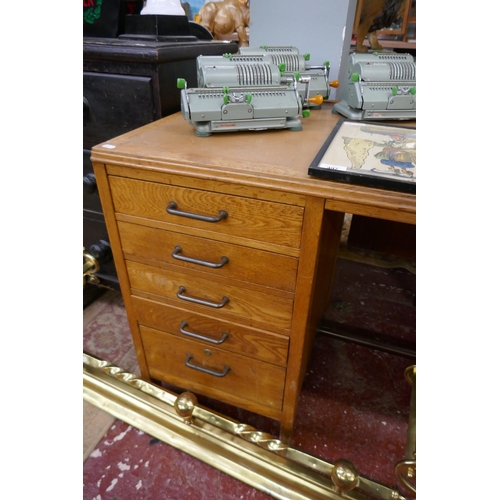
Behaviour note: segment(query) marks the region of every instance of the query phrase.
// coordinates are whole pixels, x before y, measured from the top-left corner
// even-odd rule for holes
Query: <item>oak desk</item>
[[[232,404],[281,421],[281,439],[286,443],[291,437],[297,401],[319,321],[328,303],[345,212],[412,224],[416,223],[416,195],[356,186],[308,176],[308,167],[340,117],[331,113],[331,102],[304,119],[302,132],[285,130],[214,134],[209,137],[196,137],[194,127],[176,113],[92,148],[92,159],[115,262],[142,375],[147,380],[164,382]]]

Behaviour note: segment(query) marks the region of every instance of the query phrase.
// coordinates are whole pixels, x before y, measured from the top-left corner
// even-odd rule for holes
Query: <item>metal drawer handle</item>
[[[172,253],[172,257],[178,260],[195,264],[211,268],[221,268],[230,261],[226,256],[222,256],[219,263],[214,263],[184,256],[180,255],[182,251],[181,247],[177,245],[174,249]]]
[[[230,368],[229,366],[225,365],[223,370],[222,372],[218,372],[210,370],[200,366],[195,365],[190,363],[190,360],[193,359],[193,355],[189,354],[187,354],[185,361],[185,365],[190,368],[218,377],[224,377],[229,372]]]
[[[166,210],[169,214],[174,215],[185,217],[206,222],[213,222],[211,223],[219,222],[224,219],[228,217],[228,213],[226,211],[222,210],[219,211],[219,215],[215,217],[202,215],[184,211],[178,210],[178,206],[175,201],[171,201],[166,208]]]
[[[218,340],[208,337],[192,332],[189,331],[185,329],[188,325],[188,321],[182,321],[182,322],[179,328],[181,333],[188,336],[192,337],[215,344],[221,344],[228,338],[228,334],[224,332],[222,334],[220,339]]]
[[[216,303],[192,297],[186,295],[182,295],[186,290],[185,286],[180,286],[177,293],[177,297],[180,299],[199,304],[214,308],[221,308],[230,302],[228,297],[224,296],[223,297],[220,303]]]

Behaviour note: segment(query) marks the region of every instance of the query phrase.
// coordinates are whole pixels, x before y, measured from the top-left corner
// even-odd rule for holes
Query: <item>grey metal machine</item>
[[[316,96],[320,96],[324,99],[328,99],[330,91],[329,77],[330,67],[330,63],[326,60],[323,65],[310,65],[310,54],[301,54],[297,47],[290,46],[262,46],[258,47],[240,47],[238,54],[233,54],[232,57],[261,57],[270,63],[280,65],[284,64],[284,71],[286,76],[298,72],[304,77],[309,77],[310,81],[307,90],[305,85],[299,83],[299,91],[304,97],[305,104],[307,107],[307,99]],[[309,104],[312,109],[317,104],[313,102]]]
[[[409,54],[401,54],[390,52],[382,52],[378,53],[350,53],[342,94],[342,100],[334,105],[333,112],[337,112],[352,120],[407,120],[416,118],[416,64],[413,57]]]
[[[302,130],[302,123],[300,119],[303,115],[302,101],[297,90],[297,79],[287,79],[276,84],[272,83],[264,85],[233,85],[229,83],[219,87],[187,88],[187,83],[182,79],[178,79],[178,86],[181,90],[181,112],[184,118],[194,125],[198,136],[208,136],[215,132],[226,132],[248,130],[282,129],[286,128],[296,131]]]
[[[286,128],[293,130],[302,130],[301,118],[309,116],[310,110],[320,106],[329,95],[330,87],[328,80],[330,66],[328,62],[321,66],[312,66],[309,62],[309,54],[301,55],[296,47],[263,47],[241,47],[238,54],[228,54],[217,56],[198,56],[197,61],[197,88],[188,88],[186,80],[178,79],[178,86],[181,90],[181,111],[185,119],[189,120],[196,128],[196,135],[206,136],[216,132]]]
[[[318,93],[311,97],[311,83],[318,80],[306,65],[304,57],[299,64],[292,66],[298,71],[288,71],[284,62],[279,63],[267,55],[235,55],[229,54],[224,56],[198,56],[197,61],[197,88],[188,88],[185,79],[178,79],[178,86],[181,90],[181,111],[184,117],[195,126],[197,135],[206,136],[216,132],[286,128],[293,130],[302,130],[301,118],[309,116],[311,106],[323,103],[323,95]],[[328,68],[324,66],[322,74],[322,92],[326,94]],[[300,60],[295,53],[296,62]]]
[[[302,56],[302,65],[298,56],[288,62],[280,62],[267,54],[260,55],[242,54],[228,54],[221,56],[201,56],[197,57],[198,87],[211,87],[218,86],[227,78],[231,79],[234,85],[259,85],[272,83],[279,84],[283,77],[288,78],[296,77],[298,90],[304,109],[313,109],[320,106],[329,94],[328,78],[329,70],[329,65],[322,66],[317,70],[307,67]],[[237,71],[232,71],[233,66]]]

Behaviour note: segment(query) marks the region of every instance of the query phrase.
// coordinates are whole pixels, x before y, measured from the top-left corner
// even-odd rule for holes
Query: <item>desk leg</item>
[[[309,360],[318,325],[322,315],[329,303],[335,268],[340,242],[344,214],[339,212],[326,211],[324,207],[324,200],[319,198],[309,198],[306,203],[296,291],[290,340],[289,360],[286,378],[281,425],[280,440],[288,445],[291,439],[298,398]]]

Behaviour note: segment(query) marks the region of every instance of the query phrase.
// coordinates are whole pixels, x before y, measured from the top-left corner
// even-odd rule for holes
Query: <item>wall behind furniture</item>
[[[322,65],[326,60],[330,62],[331,67],[329,80],[343,79],[338,76],[343,75],[347,57],[349,53],[351,36],[356,7],[356,0],[250,0],[251,13],[250,19],[249,42],[250,46],[270,45],[287,46],[296,46],[301,54],[310,53],[312,65]],[[332,88],[330,94],[331,99],[341,99],[341,88],[336,89]],[[342,60],[343,53],[347,56]]]

